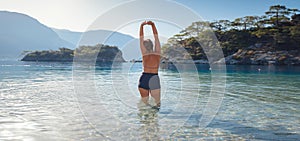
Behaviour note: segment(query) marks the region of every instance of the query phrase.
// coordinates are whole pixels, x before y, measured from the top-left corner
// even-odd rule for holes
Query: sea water
[[[219,81],[213,81],[214,74],[208,65],[195,65],[196,71],[181,71],[176,69],[160,69],[159,74],[161,81],[162,106],[159,112],[146,106],[141,103],[137,87],[142,68],[141,63],[125,63],[117,64],[117,67],[111,67],[111,64],[98,64],[90,66],[76,66],[72,63],[34,62],[24,62],[12,60],[1,60],[0,65],[0,140],[149,140],[179,139],[186,140],[204,139],[208,140],[300,140],[300,67],[290,66],[226,66],[226,73],[217,74],[222,83],[217,86],[224,88],[224,91],[216,91],[219,95],[212,94],[214,84]],[[210,115],[212,119],[207,126],[203,127],[203,115]],[[209,105],[210,97],[219,96],[213,105]],[[211,109],[218,109],[215,114]]]

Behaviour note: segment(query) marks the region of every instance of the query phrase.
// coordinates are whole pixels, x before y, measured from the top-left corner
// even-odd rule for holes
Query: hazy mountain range
[[[48,27],[37,20],[27,15],[19,13],[13,12],[4,11],[0,11],[0,58],[9,57],[18,57],[23,51],[46,50],[56,50],[61,47],[65,47],[73,49],[78,45],[94,45],[99,43],[116,46],[120,48],[125,48],[125,56],[130,56],[139,54],[137,46],[137,39],[129,35],[117,32],[105,30],[96,30],[84,32],[76,32],[68,30],[62,29],[57,29]],[[128,52],[128,45],[135,50]],[[124,57],[130,59],[133,57]]]
[[[103,44],[111,45],[120,47],[124,46],[127,42],[132,40],[135,38],[131,36],[117,32],[106,30],[95,30],[84,32],[76,32],[64,29],[58,29],[52,28],[52,30],[56,32],[60,38],[61,38],[75,45],[94,45],[98,43],[103,40],[104,40]]]

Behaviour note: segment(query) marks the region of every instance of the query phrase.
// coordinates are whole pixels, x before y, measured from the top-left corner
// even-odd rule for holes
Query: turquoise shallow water
[[[141,73],[141,64],[123,63],[112,69],[109,64],[99,64],[95,66],[85,66],[74,68],[71,63],[47,63],[25,62],[2,60],[0,64],[0,140],[106,140],[145,140],[149,139],[156,140],[172,139],[193,140],[197,139],[210,140],[299,140],[300,133],[300,67],[250,66],[227,66],[227,73],[221,75],[211,73],[208,65],[197,65],[197,72],[187,70],[180,73],[174,69],[161,69],[159,73],[162,85],[162,106],[159,112],[152,110],[140,103],[137,88],[138,79]],[[213,83],[224,88],[225,92],[220,99],[216,99],[214,104],[209,106],[218,106],[218,102],[222,101],[215,115],[211,110],[215,107],[206,107],[210,100]],[[214,117],[207,127],[201,128],[203,115],[210,115]],[[219,80],[226,80],[225,84],[212,81],[213,75],[218,75]],[[216,91],[217,94],[223,91]]]

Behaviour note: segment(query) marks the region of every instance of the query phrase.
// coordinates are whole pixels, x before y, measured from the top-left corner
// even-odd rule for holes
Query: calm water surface
[[[140,103],[137,86],[142,67],[138,64],[125,63],[116,68],[111,68],[107,65],[97,65],[95,68],[91,67],[73,68],[71,63],[44,63],[11,61],[4,60],[0,62],[0,140],[135,140],[145,140],[149,139],[156,140],[172,139],[193,140],[197,139],[210,140],[300,140],[300,67],[250,66],[227,66],[227,73],[219,78],[226,80],[224,97],[217,114],[206,128],[201,128],[201,117],[209,111],[205,109],[209,99],[212,86],[212,74],[207,65],[197,65],[198,72],[188,71],[179,73],[175,70],[160,70],[159,74],[161,79],[162,89],[162,106],[160,111],[158,112]]]

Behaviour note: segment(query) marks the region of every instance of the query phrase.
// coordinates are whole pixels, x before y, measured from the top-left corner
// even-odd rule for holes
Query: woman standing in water
[[[158,74],[158,72],[160,61],[161,50],[160,43],[158,37],[158,33],[155,24],[151,21],[144,21],[140,26],[140,48],[142,53],[143,71],[142,75],[139,80],[139,86],[138,84],[140,95],[141,93],[142,100],[145,104],[149,105],[148,100],[149,102],[149,94],[154,98],[156,105],[156,106],[152,107],[159,110],[160,106],[160,82]],[[149,39],[144,40],[144,25],[151,25],[154,36],[155,41],[154,42],[154,48],[153,46],[153,42]]]

